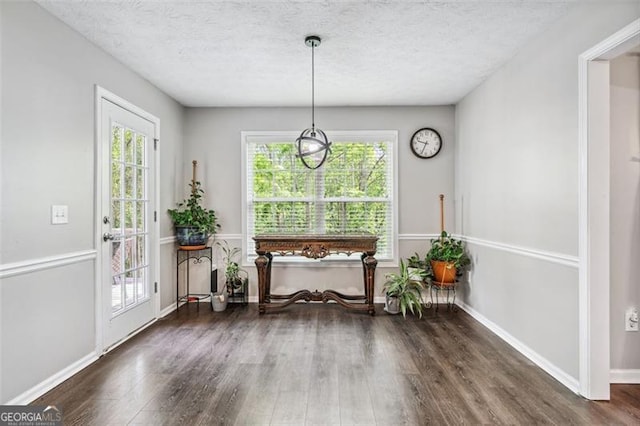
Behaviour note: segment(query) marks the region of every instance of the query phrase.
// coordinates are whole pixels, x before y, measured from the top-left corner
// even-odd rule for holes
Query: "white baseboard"
[[[514,337],[499,326],[487,318],[465,303],[460,301],[455,301],[457,305],[475,319],[486,327],[495,334],[554,378],[575,393],[579,393],[579,381],[571,376],[542,356]]]
[[[640,369],[611,369],[610,372],[610,383],[615,384],[640,384]]]
[[[6,405],[26,405],[34,401],[41,396],[94,362],[98,359],[97,353],[94,351],[85,356],[57,373],[53,375],[31,388],[9,401],[4,404]]]
[[[159,318],[163,318],[170,314],[176,310],[176,305],[175,303],[171,303],[170,305],[160,311],[158,319]]]

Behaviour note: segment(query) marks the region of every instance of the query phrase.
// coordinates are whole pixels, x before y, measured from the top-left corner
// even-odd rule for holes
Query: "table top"
[[[366,253],[371,256],[376,253],[376,245],[378,237],[372,234],[300,234],[294,235],[290,234],[286,235],[280,234],[266,234],[254,236],[256,253],[261,254],[272,252],[278,253],[281,255],[300,255],[309,258],[317,259],[325,257],[330,254],[344,253],[348,255],[357,252],[361,252]]]
[[[349,240],[372,241],[376,241],[379,239],[376,235],[363,233],[358,234],[261,234],[253,237],[254,241],[272,241],[276,242],[283,241],[341,241]]]

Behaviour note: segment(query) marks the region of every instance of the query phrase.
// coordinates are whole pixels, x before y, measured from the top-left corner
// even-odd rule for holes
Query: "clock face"
[[[410,142],[411,149],[414,154],[420,158],[431,158],[438,154],[442,146],[442,139],[436,130],[429,128],[423,128],[414,133]]]

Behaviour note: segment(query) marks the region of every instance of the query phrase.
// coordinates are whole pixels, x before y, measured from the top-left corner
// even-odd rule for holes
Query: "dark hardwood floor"
[[[612,385],[612,402],[590,402],[572,393],[462,311],[455,312],[427,310],[424,319],[386,315],[378,305],[377,316],[348,312],[336,305],[297,305],[282,311],[259,316],[256,305],[232,307],[221,313],[213,313],[203,304],[198,312],[193,304],[163,319],[34,402],[38,405],[56,405],[63,408],[65,424],[97,425],[118,424],[285,425],[322,424],[326,425],[529,424],[640,424],[640,385]]]

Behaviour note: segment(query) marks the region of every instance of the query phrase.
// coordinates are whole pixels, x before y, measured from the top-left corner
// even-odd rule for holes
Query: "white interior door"
[[[108,348],[155,318],[155,294],[152,285],[154,281],[154,229],[152,225],[155,188],[155,177],[153,148],[155,127],[153,123],[105,99],[101,99],[101,147],[102,199],[101,206],[102,236],[101,243],[102,269],[103,349]]]

